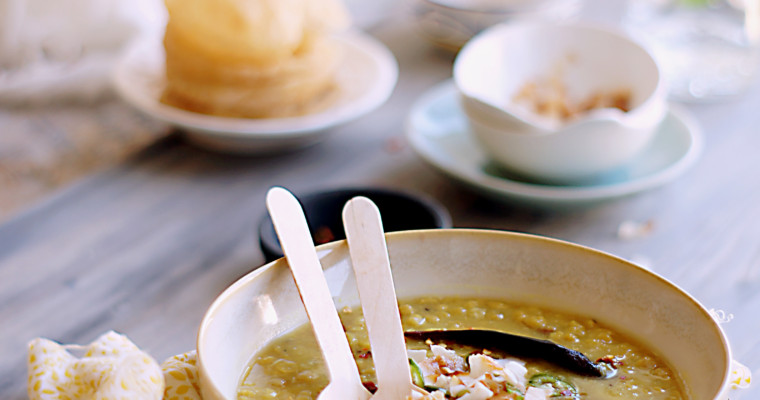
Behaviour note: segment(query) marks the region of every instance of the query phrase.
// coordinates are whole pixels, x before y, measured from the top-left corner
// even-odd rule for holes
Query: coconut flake
[[[488,372],[490,372],[498,370],[502,370],[502,368],[499,364],[495,363],[493,358],[480,354],[476,354],[468,356],[468,362],[470,366],[470,371],[469,376],[475,379],[479,379]]]
[[[486,400],[495,394],[482,383],[476,382],[474,385],[468,388],[469,392],[460,398],[460,400]]]
[[[416,350],[408,349],[407,352],[408,357],[415,361],[417,364],[421,363],[426,360],[427,355],[427,351],[425,350]]]
[[[548,400],[551,393],[551,389],[533,387],[529,387],[524,396],[524,400]]]

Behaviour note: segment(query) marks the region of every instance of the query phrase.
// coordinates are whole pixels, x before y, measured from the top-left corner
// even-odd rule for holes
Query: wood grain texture
[[[590,209],[561,212],[535,211],[490,201],[445,178],[419,159],[404,142],[404,118],[414,100],[428,88],[450,76],[451,59],[432,50],[406,25],[391,24],[373,31],[398,57],[401,74],[397,89],[386,106],[335,131],[325,143],[300,151],[263,158],[229,157],[198,150],[173,135],[109,171],[85,178],[0,225],[0,400],[25,399],[25,344],[37,335],[68,343],[87,343],[108,329],[119,330],[159,360],[193,348],[200,319],[214,297],[235,279],[262,264],[263,258],[257,245],[256,226],[265,209],[265,193],[271,186],[280,185],[297,192],[344,185],[388,186],[426,193],[440,200],[451,212],[455,226],[504,229],[529,232],[573,241],[635,260],[646,260],[652,269],[686,289],[709,308],[723,309],[735,316],[725,327],[737,360],[743,362],[760,378],[760,159],[760,87],[731,103],[691,106],[707,137],[703,157],[685,176],[660,189]],[[637,239],[623,240],[616,234],[621,222],[627,221],[652,222],[652,233]],[[760,399],[760,383],[736,398]]]
[[[40,200],[50,193],[80,178],[117,165],[157,139],[166,135],[169,129],[166,125],[142,117],[110,96],[100,100],[97,104],[78,104],[47,106],[31,106],[23,108],[0,108],[0,189],[0,222],[32,202]]]

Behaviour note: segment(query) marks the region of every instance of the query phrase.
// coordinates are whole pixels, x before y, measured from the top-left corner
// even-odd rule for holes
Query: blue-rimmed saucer
[[[565,186],[541,184],[528,181],[513,176],[494,165],[480,148],[468,131],[466,117],[459,105],[457,91],[452,81],[446,81],[429,90],[416,102],[407,120],[407,134],[414,149],[422,158],[441,171],[490,197],[542,207],[573,206],[590,204],[623,197],[661,186],[684,173],[701,155],[702,141],[700,130],[687,111],[671,105],[669,110],[653,142],[636,160],[626,167],[609,173],[597,180],[581,185]]]

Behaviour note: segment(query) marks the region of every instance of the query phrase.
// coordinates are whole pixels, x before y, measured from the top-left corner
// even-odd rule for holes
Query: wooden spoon
[[[273,187],[267,194],[267,206],[284,253],[297,286],[327,367],[330,380],[327,386],[318,396],[318,400],[365,400],[370,398],[371,394],[363,385],[349,345],[326,281],[308,227],[301,205],[291,193],[281,187]]]
[[[346,204],[343,211],[343,221],[365,321],[368,333],[379,388],[371,398],[379,400],[403,400],[409,398],[413,392],[421,389],[413,385],[400,316],[390,266],[381,218],[378,208],[372,201],[364,197],[355,197]]]

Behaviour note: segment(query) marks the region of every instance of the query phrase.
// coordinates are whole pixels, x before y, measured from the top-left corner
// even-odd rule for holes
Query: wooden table
[[[0,398],[6,400],[25,399],[25,343],[38,335],[66,343],[87,343],[110,328],[124,333],[158,360],[192,349],[201,317],[214,297],[235,279],[264,263],[257,241],[256,224],[265,210],[264,194],[272,185],[282,185],[297,192],[346,185],[388,186],[429,194],[442,202],[451,211],[455,226],[517,230],[569,240],[636,260],[647,259],[650,267],[690,292],[706,306],[731,312],[735,317],[725,328],[737,358],[760,376],[760,159],[760,87],[731,103],[689,106],[704,130],[706,145],[702,158],[686,175],[658,190],[592,208],[566,212],[536,211],[487,200],[442,176],[417,157],[404,141],[404,118],[415,99],[427,89],[450,76],[451,58],[429,48],[407,25],[393,25],[372,30],[397,56],[401,72],[396,92],[384,107],[335,131],[326,142],[304,150],[268,157],[249,158],[219,155],[188,146],[175,134],[158,142],[117,167],[82,179],[0,224]],[[624,240],[616,232],[623,221],[652,222],[652,232],[638,239]],[[760,385],[756,385],[741,398],[760,399]]]

